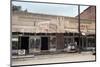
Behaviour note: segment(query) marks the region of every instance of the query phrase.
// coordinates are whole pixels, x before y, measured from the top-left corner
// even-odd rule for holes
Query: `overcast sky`
[[[78,6],[76,5],[68,5],[56,4],[52,4],[42,3],[38,3],[24,2],[19,2],[13,1],[12,4],[17,6],[21,6],[22,8],[22,10],[26,10],[27,8],[28,12],[36,13],[40,13],[45,14],[55,15],[68,16],[73,17],[78,15]],[[81,12],[90,6],[82,6],[80,7],[81,11],[80,9]]]

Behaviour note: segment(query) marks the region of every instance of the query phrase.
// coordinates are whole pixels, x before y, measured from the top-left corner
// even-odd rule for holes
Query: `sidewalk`
[[[60,54],[46,55],[39,55],[32,57],[31,57],[30,56],[31,56],[33,55],[30,55],[29,57],[31,58],[15,59],[12,59],[12,64],[13,66],[20,65],[27,65],[36,64],[40,64],[53,63],[67,62],[72,62],[85,61],[94,61],[95,59],[95,55],[93,55],[89,52],[83,52],[80,54],[76,53],[72,53]]]
[[[16,59],[27,58],[34,58],[34,54],[32,55],[22,55],[12,56],[12,59]]]

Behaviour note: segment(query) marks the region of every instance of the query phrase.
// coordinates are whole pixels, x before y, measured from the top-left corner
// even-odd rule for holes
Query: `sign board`
[[[12,38],[12,41],[18,41],[18,38]]]
[[[81,26],[80,24],[80,29],[83,30],[89,29],[88,28],[89,25],[83,24]]]
[[[18,55],[25,55],[25,49],[21,50],[18,50]]]

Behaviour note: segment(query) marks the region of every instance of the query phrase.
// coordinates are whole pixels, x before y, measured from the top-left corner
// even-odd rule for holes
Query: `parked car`
[[[75,43],[69,43],[67,47],[67,52],[77,52],[77,43],[73,42]]]

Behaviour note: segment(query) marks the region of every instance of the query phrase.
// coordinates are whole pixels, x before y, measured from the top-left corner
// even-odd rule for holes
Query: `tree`
[[[13,5],[12,8],[13,11],[21,11],[21,6],[17,6]]]

